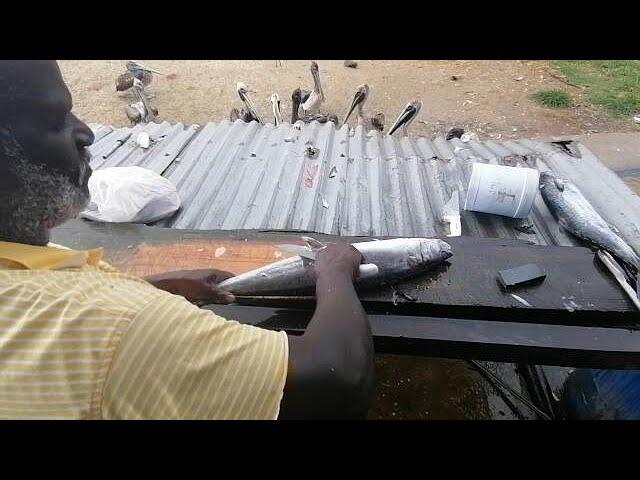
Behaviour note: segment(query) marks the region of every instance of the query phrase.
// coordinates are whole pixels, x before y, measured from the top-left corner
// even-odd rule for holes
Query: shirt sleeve
[[[103,397],[102,414],[104,419],[277,419],[286,379],[288,359],[288,342],[285,332],[275,332],[227,320],[209,311],[195,307],[183,298],[163,292],[160,296],[142,309],[133,321],[122,339],[106,381]]]

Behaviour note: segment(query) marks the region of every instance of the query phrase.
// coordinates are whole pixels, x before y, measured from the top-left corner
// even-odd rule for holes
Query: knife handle
[[[364,279],[372,277],[378,274],[379,270],[375,264],[368,263],[370,264],[362,264],[359,266],[358,279]]]

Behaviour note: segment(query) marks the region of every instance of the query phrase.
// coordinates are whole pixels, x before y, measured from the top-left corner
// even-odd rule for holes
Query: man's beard
[[[41,165],[35,165],[22,157],[15,157],[10,160],[9,171],[16,182],[16,188],[12,188],[10,192],[0,192],[0,238],[3,239],[38,245],[45,245],[49,239],[49,230],[77,216],[87,206],[89,199],[89,193],[85,182],[81,185],[74,184],[68,177],[60,173],[52,172]]]

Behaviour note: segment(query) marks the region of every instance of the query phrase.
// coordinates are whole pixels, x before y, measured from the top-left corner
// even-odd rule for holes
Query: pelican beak
[[[408,125],[414,118],[417,113],[416,108],[409,104],[408,104],[401,113],[394,123],[390,128],[387,134],[391,135],[403,125]]]
[[[255,109],[250,99],[241,91],[238,92],[238,93],[241,99],[241,100],[245,105],[250,114],[256,118],[261,125],[265,125],[263,121]]]
[[[161,75],[165,75],[164,74],[154,69],[150,68],[143,64],[139,62],[133,62],[136,63],[137,67],[143,70],[153,73]]]
[[[353,98],[352,102],[347,113],[344,118],[343,123],[344,124],[346,124],[350,116],[359,104],[361,104],[364,100],[364,96],[360,90],[358,90],[355,94]]]
[[[323,91],[321,83],[319,71],[315,70],[311,73],[313,74],[314,82],[315,86],[318,91],[323,102],[325,101],[325,97]]]

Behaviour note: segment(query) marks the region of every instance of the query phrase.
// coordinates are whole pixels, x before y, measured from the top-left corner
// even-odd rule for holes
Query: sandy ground
[[[342,119],[358,84],[368,83],[372,91],[366,108],[370,113],[384,112],[389,126],[409,100],[420,99],[425,103],[419,117],[411,127],[412,134],[429,135],[445,132],[452,126],[460,126],[484,139],[529,138],[547,135],[565,135],[615,131],[620,132],[638,130],[628,121],[612,121],[598,108],[585,105],[581,98],[582,90],[567,85],[553,76],[547,62],[519,61],[358,61],[358,69],[345,68],[342,61],[318,61],[326,100],[322,111],[334,112]],[[175,122],[202,124],[227,118],[232,107],[241,106],[234,89],[236,81],[243,81],[254,91],[252,98],[260,113],[271,120],[270,94],[277,92],[282,100],[285,118],[290,118],[291,92],[296,87],[311,89],[312,81],[309,71],[309,61],[283,61],[281,68],[273,61],[170,61],[140,60],[166,75],[155,77],[148,90],[157,96],[151,102],[159,109],[160,119]],[[123,110],[132,97],[115,91],[115,77],[124,71],[124,60],[99,61],[59,61],[61,69],[73,95],[75,113],[84,121],[121,126],[128,123]],[[534,92],[545,88],[561,88],[573,95],[576,106],[568,109],[554,110],[539,106],[528,97]]]
[[[318,61],[327,100],[322,111],[335,112],[342,118],[357,86],[366,82],[371,86],[371,96],[366,108],[371,113],[384,112],[389,126],[409,100],[420,99],[425,103],[419,117],[411,127],[412,134],[429,136],[447,131],[451,126],[460,126],[484,139],[530,138],[615,132],[639,131],[629,121],[613,121],[599,108],[586,105],[581,98],[582,90],[568,86],[554,77],[546,62],[508,61],[360,61],[357,69],[344,68],[342,61]],[[235,82],[243,81],[253,90],[252,99],[265,118],[271,118],[269,96],[276,91],[282,99],[286,118],[290,118],[290,92],[297,87],[311,89],[312,83],[308,69],[309,61],[283,61],[283,67],[276,67],[275,61],[165,61],[141,60],[166,74],[155,78],[148,91],[157,96],[151,101],[160,111],[160,120],[202,124],[227,118],[232,107],[241,106],[234,89]],[[378,355],[376,359],[377,395],[369,417],[376,419],[476,419],[490,417],[481,377],[464,362],[454,360]],[[115,77],[124,71],[124,61],[60,61],[62,72],[74,97],[74,111],[83,121],[122,126],[128,124],[123,107],[131,101],[131,96],[115,92]],[[533,92],[549,88],[562,88],[573,96],[577,106],[562,110],[547,109],[536,104],[529,97]],[[640,181],[635,178],[626,179],[632,187],[640,188]]]

